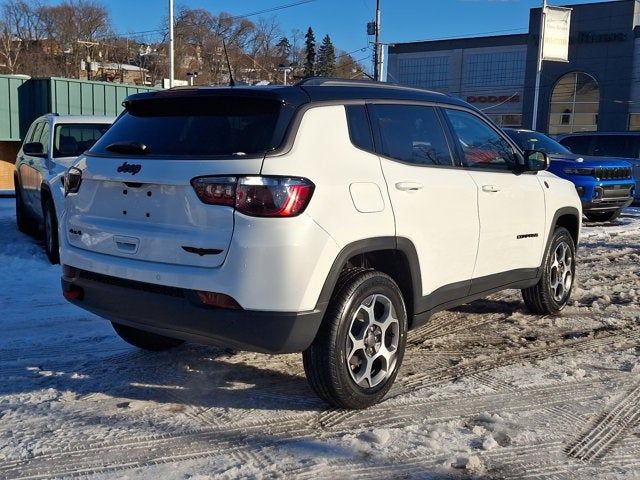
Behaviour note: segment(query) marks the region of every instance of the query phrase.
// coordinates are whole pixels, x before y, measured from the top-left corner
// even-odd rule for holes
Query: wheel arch
[[[558,227],[563,227],[567,229],[571,235],[575,245],[577,246],[579,241],[580,225],[580,220],[581,216],[579,210],[573,207],[564,207],[558,210],[557,210],[552,221],[550,234],[547,243],[548,245],[554,230]]]
[[[320,294],[317,308],[324,311],[330,300],[340,275],[344,270],[353,267],[363,267],[372,268],[388,275],[398,284],[404,298],[408,317],[408,327],[412,327],[413,314],[417,312],[416,302],[421,296],[422,291],[419,260],[414,244],[406,238],[389,236],[387,237],[378,237],[360,240],[349,244],[342,249],[334,261]]]

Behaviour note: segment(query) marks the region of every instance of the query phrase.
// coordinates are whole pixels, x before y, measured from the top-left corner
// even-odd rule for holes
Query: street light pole
[[[540,28],[539,41],[536,76],[534,94],[534,96],[532,126],[532,130],[536,130],[537,128],[538,107],[539,99],[539,93],[543,60],[543,48],[545,31],[546,13],[547,1],[543,0],[540,19]]]
[[[379,82],[380,78],[380,44],[379,40],[380,34],[380,25],[381,17],[380,4],[380,0],[376,0],[376,11],[375,26],[374,49],[374,80]]]
[[[174,0],[169,0],[169,88],[172,88],[174,85],[174,75],[175,77],[174,68]]]

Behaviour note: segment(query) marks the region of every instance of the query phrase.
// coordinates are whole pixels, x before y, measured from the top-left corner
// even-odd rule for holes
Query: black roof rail
[[[388,86],[392,84],[386,84],[382,82],[366,79],[348,79],[333,77],[306,77],[294,84],[297,86],[312,86],[333,85],[340,86],[351,85],[374,86]]]
[[[450,96],[439,92],[434,92],[430,90],[416,87],[411,87],[395,83],[377,81],[366,79],[348,79],[329,77],[307,77],[295,83],[295,86],[338,86],[349,87],[347,86],[383,88],[391,89],[434,93],[439,95]]]

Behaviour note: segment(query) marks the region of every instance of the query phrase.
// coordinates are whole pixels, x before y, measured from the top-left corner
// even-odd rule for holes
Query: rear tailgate
[[[87,156],[77,165],[83,170],[81,187],[76,195],[68,195],[66,204],[67,214],[66,234],[70,245],[95,252],[147,261],[206,267],[217,267],[223,262],[232,237],[234,217],[232,207],[206,205],[199,199],[190,183],[192,178],[203,175],[260,173],[261,158],[206,161],[193,161],[181,160],[173,162],[153,160],[100,158]],[[119,172],[124,164],[141,168],[136,175]]]

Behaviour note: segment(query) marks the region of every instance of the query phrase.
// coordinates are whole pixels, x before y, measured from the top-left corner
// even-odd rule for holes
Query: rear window
[[[226,97],[181,97],[144,99],[131,102],[126,111],[92,149],[92,153],[114,155],[114,148],[109,145],[133,143],[143,145],[145,154],[153,156],[187,157],[196,156],[234,156],[261,155],[276,148],[282,143],[291,114],[280,101],[253,97]]]
[[[101,137],[109,128],[111,124],[60,124],[55,126],[53,152],[53,158],[68,157],[75,157],[90,149]]]

